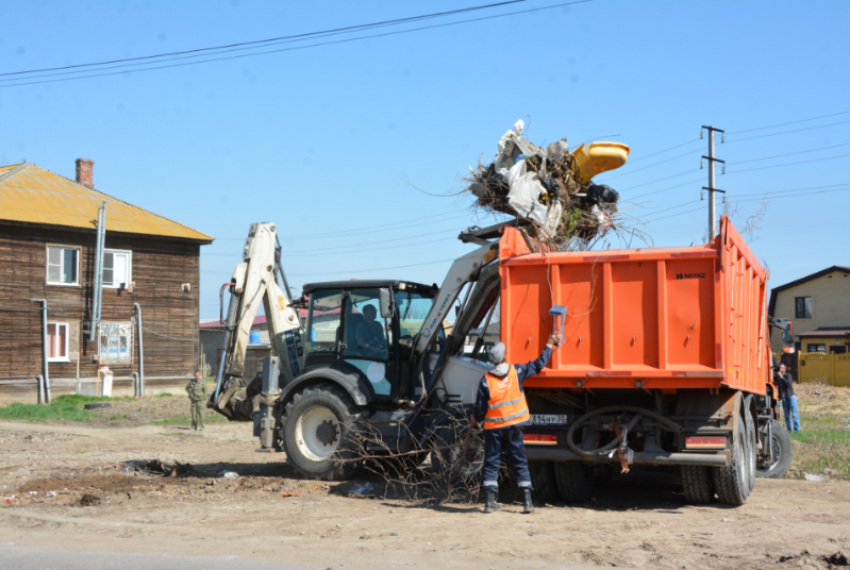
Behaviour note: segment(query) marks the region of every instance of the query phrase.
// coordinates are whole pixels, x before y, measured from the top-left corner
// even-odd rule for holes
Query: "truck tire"
[[[559,498],[559,494],[555,475],[553,462],[547,461],[529,461],[529,468],[534,496],[544,501],[550,502]]]
[[[792,441],[784,425],[774,419],[770,419],[772,436],[770,444],[773,449],[773,454],[774,458],[772,463],[765,462],[757,464],[755,475],[760,478],[770,478],[779,479],[783,478],[790,465],[792,457]]]
[[[335,463],[334,459],[356,459],[355,445],[352,441],[352,431],[359,416],[350,397],[342,388],[329,384],[322,384],[306,388],[296,394],[286,407],[286,421],[284,431],[285,448],[287,455],[287,461],[305,476],[321,480],[345,479],[351,475],[357,466],[357,462]]]
[[[708,467],[703,466],[683,465],[681,468],[681,476],[683,489],[685,497],[688,503],[693,504],[704,504],[711,503],[714,496],[714,487],[711,474]]]
[[[585,502],[590,500],[592,496],[594,487],[593,481],[588,475],[587,469],[583,463],[579,461],[569,461],[565,462],[555,462],[554,467],[554,473],[558,490],[562,498],[568,502]]]
[[[737,436],[733,446],[731,466],[725,467],[712,467],[712,476],[717,495],[721,503],[732,505],[743,505],[746,501],[750,491],[749,480],[751,476],[749,470],[750,459],[747,455],[755,451],[749,444],[746,425],[743,419],[739,417]]]

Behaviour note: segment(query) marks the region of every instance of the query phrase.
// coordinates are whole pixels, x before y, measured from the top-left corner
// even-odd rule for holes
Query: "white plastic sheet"
[[[507,180],[510,190],[507,196],[510,206],[522,217],[533,220],[540,226],[544,238],[554,238],[562,212],[562,206],[560,202],[556,202],[548,208],[539,202],[541,195],[546,195],[547,191],[540,182],[536,172],[527,172],[526,161],[518,161],[508,171],[500,171]]]

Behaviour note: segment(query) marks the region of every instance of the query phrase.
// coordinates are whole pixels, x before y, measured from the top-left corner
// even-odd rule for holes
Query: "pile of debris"
[[[470,192],[476,197],[478,206],[491,211],[504,213],[531,221],[538,238],[557,248],[574,238],[586,241],[605,234],[614,224],[619,198],[617,191],[607,186],[590,183],[590,179],[597,174],[620,166],[625,163],[630,148],[619,143],[596,143],[581,146],[571,153],[566,138],[550,144],[544,149],[523,138],[524,121],[520,120],[499,140],[497,156],[490,165],[481,164],[466,181]]]

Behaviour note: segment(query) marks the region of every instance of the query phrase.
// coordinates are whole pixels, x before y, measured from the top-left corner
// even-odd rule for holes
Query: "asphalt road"
[[[247,560],[194,557],[179,557],[127,554],[89,553],[45,551],[34,551],[12,547],[0,547],[0,567],[4,570],[126,570],[301,570],[308,570],[303,567],[280,564],[270,564]]]

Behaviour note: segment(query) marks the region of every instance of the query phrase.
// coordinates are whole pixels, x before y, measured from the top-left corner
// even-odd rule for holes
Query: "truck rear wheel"
[[[703,466],[683,465],[681,468],[681,476],[683,489],[685,497],[688,503],[693,504],[706,504],[711,502],[714,496],[714,487],[711,474],[708,467]]]
[[[588,475],[587,468],[582,462],[576,461],[568,461],[566,462],[555,462],[554,469],[554,473],[558,489],[562,498],[568,502],[585,502],[591,499],[594,487],[593,481]]]
[[[354,412],[354,404],[346,392],[337,386],[325,384],[307,388],[296,394],[290,403],[286,405],[287,416],[284,433],[287,462],[293,465],[306,476],[321,479],[348,478],[357,466],[356,462],[335,463],[334,459],[352,460],[357,458],[351,436],[358,414]]]
[[[771,419],[771,437],[770,446],[772,447],[773,461],[766,460],[757,464],[755,475],[760,478],[774,478],[778,479],[783,478],[790,465],[792,457],[792,441],[784,425],[775,419]]]
[[[743,418],[739,418],[737,435],[733,448],[731,465],[727,467],[712,467],[712,476],[717,495],[721,503],[732,505],[743,505],[746,501],[750,492],[750,478],[754,475],[749,472],[750,459],[749,454],[756,452],[750,445],[747,429]]]
[[[556,500],[559,496],[553,463],[549,461],[529,461],[529,469],[534,495],[541,500],[548,501]]]

